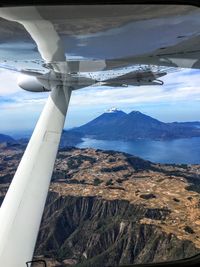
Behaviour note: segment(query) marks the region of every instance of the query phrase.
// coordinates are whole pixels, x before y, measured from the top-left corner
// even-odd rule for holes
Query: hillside
[[[165,123],[153,118],[138,111],[133,111],[128,114],[122,111],[118,110],[114,110],[111,112],[106,112],[101,115],[93,120],[79,127],[72,129],[71,132],[75,131],[82,133],[85,137],[89,137],[97,139],[110,140],[133,140],[140,139],[163,140],[167,140],[181,138],[200,137],[200,128],[196,127],[197,122],[195,125],[191,123]]]
[[[0,134],[0,143],[15,143],[16,142],[13,138],[8,135]]]
[[[184,258],[200,253],[200,212],[199,208],[200,198],[199,189],[200,165],[171,165],[155,164],[127,154],[117,152],[88,149],[77,149],[73,148],[60,151],[57,158],[50,188],[35,251],[35,258],[45,258],[50,266],[92,266],[99,267],[116,266],[120,264],[154,262]],[[6,149],[0,149],[0,166],[1,170],[0,183],[0,197],[2,201],[23,152],[23,148],[15,149],[11,146]]]
[[[79,132],[74,131],[72,132],[63,130],[60,143],[60,148],[68,147],[72,147],[77,145],[77,144],[82,142],[82,140],[83,134]]]
[[[68,147],[72,147],[77,145],[77,144],[82,142],[83,134],[79,132],[73,131],[74,132],[63,130],[61,137],[60,144],[60,148]],[[2,145],[6,146],[8,142],[10,144],[21,145],[25,147],[28,144],[29,138],[23,138],[23,130],[21,136],[19,134],[18,137],[16,140],[9,136],[2,135],[0,134],[0,144],[3,143]],[[31,134],[30,135],[31,137]],[[2,139],[1,137],[2,136]]]

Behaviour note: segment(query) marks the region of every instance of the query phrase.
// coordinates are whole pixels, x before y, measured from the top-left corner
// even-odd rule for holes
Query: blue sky
[[[134,110],[138,110],[153,117],[165,122],[180,121],[189,121],[200,120],[200,70],[193,70],[185,69],[170,73],[161,79],[166,83],[162,86],[146,86],[132,87],[134,86],[119,88],[99,87],[97,88],[91,87],[73,92],[65,125],[65,128],[75,127],[85,123],[98,116],[111,107],[116,107],[127,112]],[[48,93],[33,93],[22,90],[17,85],[18,74],[7,70],[0,70],[0,78],[1,82],[0,87],[0,133],[6,133],[24,130],[31,130],[35,125],[48,96]]]

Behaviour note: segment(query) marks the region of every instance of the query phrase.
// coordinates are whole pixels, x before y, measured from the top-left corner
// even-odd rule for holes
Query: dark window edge
[[[167,5],[165,4],[180,5],[187,5],[200,6],[200,2],[196,0],[145,0],[92,0],[47,0],[31,0],[20,0],[16,2],[16,0],[15,1],[11,0],[2,0],[0,4],[0,7],[22,6],[33,6],[40,5],[38,6],[47,5],[99,5],[113,5],[117,4],[121,5],[121,4],[125,5],[130,4],[160,4]]]

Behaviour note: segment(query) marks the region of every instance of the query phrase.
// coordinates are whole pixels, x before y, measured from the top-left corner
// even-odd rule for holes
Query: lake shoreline
[[[158,163],[173,164],[200,164],[200,137],[191,137],[193,138],[188,138],[159,141],[153,140],[149,140],[139,139],[132,141],[122,141],[114,140],[116,141],[106,140],[100,140],[89,138],[83,138],[83,142],[76,145],[76,147],[81,148],[93,148],[105,150],[111,150],[116,151],[123,152],[143,158],[143,159]]]

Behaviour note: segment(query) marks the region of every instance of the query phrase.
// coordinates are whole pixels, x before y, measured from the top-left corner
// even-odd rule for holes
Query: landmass
[[[154,262],[181,259],[192,256],[200,252],[200,165],[194,165],[156,164],[131,155],[119,152],[88,149],[67,148],[60,150],[57,157],[38,238],[35,251],[35,259],[45,259],[50,266],[100,266],[117,266],[122,264]],[[9,146],[0,148],[0,201],[2,202],[24,150],[23,146]]]

